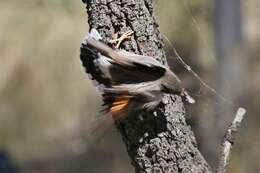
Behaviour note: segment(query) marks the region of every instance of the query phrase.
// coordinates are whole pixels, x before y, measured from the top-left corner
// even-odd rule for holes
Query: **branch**
[[[135,168],[136,173],[143,173],[154,172],[167,173],[171,172],[186,173],[190,172],[197,173],[210,173],[211,169],[201,154],[198,149],[194,135],[190,128],[186,123],[184,106],[181,97],[177,95],[165,96],[161,105],[153,112],[144,113],[139,115],[131,115],[122,121],[115,122],[125,144],[129,155]],[[134,31],[134,35],[131,40],[125,41],[122,45],[125,50],[140,54],[154,57],[161,62],[166,64],[166,57],[163,48],[163,41],[153,14],[153,0],[122,0],[118,1],[108,0],[83,0],[87,5],[88,22],[90,27],[98,30],[105,42],[112,39],[114,34],[121,34],[129,30]]]
[[[219,157],[219,161],[217,171],[217,173],[224,173],[228,170],[227,169],[229,162],[230,153],[232,146],[234,143],[235,138],[241,124],[244,117],[246,113],[246,110],[243,108],[239,108],[233,121],[227,130],[221,147],[221,152]]]

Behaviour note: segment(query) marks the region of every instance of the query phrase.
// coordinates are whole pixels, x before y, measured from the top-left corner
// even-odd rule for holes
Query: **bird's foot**
[[[132,35],[132,34],[135,32],[130,30],[126,32],[121,35],[120,37],[109,41],[109,43],[114,44],[116,44],[116,48],[119,48],[120,44],[126,39],[130,39]]]

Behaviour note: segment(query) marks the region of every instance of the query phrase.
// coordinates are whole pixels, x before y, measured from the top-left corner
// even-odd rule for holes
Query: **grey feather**
[[[81,58],[83,64],[87,69],[86,71],[92,75],[91,76],[106,87],[101,91],[103,92],[104,104],[108,106],[108,110],[112,106],[116,97],[127,96],[132,99],[126,109],[128,111],[154,110],[159,105],[162,99],[163,93],[168,93],[179,94],[185,97],[188,101],[193,102],[185,90],[182,88],[180,79],[168,68],[150,56],[139,55],[122,50],[116,51],[100,41],[102,38],[96,29],[91,29],[91,32],[87,35],[82,43],[82,47],[81,52],[85,51],[86,53],[81,53]]]

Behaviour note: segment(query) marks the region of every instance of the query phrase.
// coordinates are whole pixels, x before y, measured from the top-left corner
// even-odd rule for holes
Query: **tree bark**
[[[166,95],[161,105],[154,112],[144,113],[140,115],[132,115],[121,121],[115,122],[118,129],[122,136],[123,140],[126,144],[127,150],[137,173],[156,172],[168,173],[171,172],[186,173],[190,172],[197,173],[211,172],[210,168],[198,149],[194,135],[190,128],[185,121],[185,112],[183,103],[181,97],[176,95]],[[165,53],[163,49],[163,42],[157,24],[153,15],[153,7],[152,0],[122,0],[118,1],[106,0],[82,0],[87,6],[88,21],[90,28],[96,28],[101,34],[105,41],[111,40],[116,33],[122,34],[126,31],[131,30],[135,32],[131,40],[124,42],[122,46],[125,50],[134,52],[139,54],[152,56],[163,63],[166,63]]]

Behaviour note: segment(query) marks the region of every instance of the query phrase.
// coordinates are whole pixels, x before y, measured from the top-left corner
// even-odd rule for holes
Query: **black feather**
[[[111,83],[109,79],[104,77],[104,75],[100,69],[95,65],[94,61],[99,58],[100,55],[95,51],[87,46],[82,44],[80,51],[80,58],[84,67],[85,67],[86,73],[89,73],[92,77],[95,80],[101,84],[105,85],[107,87],[111,86]]]

